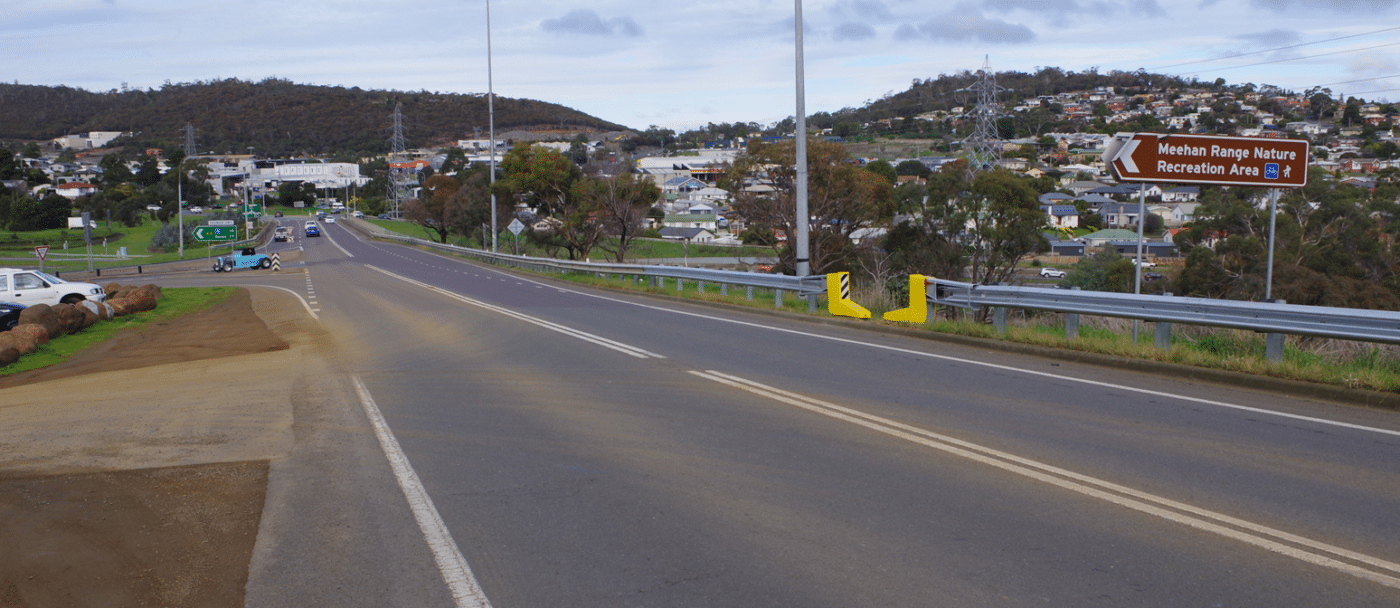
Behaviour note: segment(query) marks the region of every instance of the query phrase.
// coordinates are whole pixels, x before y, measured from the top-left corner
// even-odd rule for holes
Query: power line
[[[1261,50],[1215,58],[1169,65],[1152,68],[1153,71],[1176,67],[1206,63],[1266,53],[1335,41],[1387,32],[1394,30],[1400,30],[1400,27],[1393,27],[1374,31],[1311,42],[1301,43],[1287,46]]]
[[[1345,84],[1359,82],[1364,82],[1383,79],[1400,77],[1400,75],[1389,75],[1391,76],[1386,76],[1353,80],[1330,83],[1326,83],[1318,86],[1329,86],[1339,84]]]
[[[1262,62],[1204,70],[1206,72],[1222,71],[1250,67],[1288,62],[1340,54],[1357,52],[1395,46],[1400,46],[1400,42],[1367,47],[1331,52]]]

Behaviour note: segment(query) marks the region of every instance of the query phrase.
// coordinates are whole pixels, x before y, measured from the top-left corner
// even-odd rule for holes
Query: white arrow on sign
[[[1124,145],[1121,151],[1117,154],[1113,160],[1120,161],[1128,174],[1137,174],[1139,171],[1132,157],[1135,150],[1141,142],[1136,139],[1130,139]]]

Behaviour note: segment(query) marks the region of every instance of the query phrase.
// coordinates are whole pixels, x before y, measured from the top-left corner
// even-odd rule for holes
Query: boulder
[[[122,298],[109,301],[108,304],[112,307],[114,316],[125,316],[139,311],[133,301],[127,298]]]
[[[42,325],[21,323],[4,334],[15,339],[15,345],[24,354],[32,353],[39,346],[48,343],[50,339],[47,331]]]
[[[21,354],[17,348],[11,345],[0,343],[0,367],[6,366],[18,360]]]
[[[12,331],[0,332],[0,350],[13,349],[20,355],[27,354],[35,350],[37,346],[33,341]]]
[[[18,321],[20,325],[29,324],[40,326],[47,331],[47,339],[56,338],[63,334],[64,327],[58,316],[48,304],[37,304],[24,309],[21,313]]]
[[[131,303],[134,311],[142,311],[153,310],[157,305],[157,300],[162,296],[159,292],[159,288],[153,285],[139,287],[126,295],[121,299]]]
[[[108,296],[108,298],[113,298],[115,293],[119,292],[123,287],[119,283],[113,282],[107,284],[103,286],[104,291]]]
[[[90,309],[83,307],[74,307],[82,316],[82,328],[90,327],[102,320],[98,313]]]
[[[153,284],[147,284],[137,288],[143,290],[150,290],[154,293],[154,297],[157,301],[163,299],[163,292],[160,286]]]
[[[110,311],[110,306],[102,302],[97,302],[90,300],[85,300],[78,303],[78,307],[93,314],[99,320],[108,320],[112,318]]]
[[[85,319],[81,308],[68,304],[59,304],[51,307],[61,324],[63,333],[68,334],[76,333],[84,328]]]

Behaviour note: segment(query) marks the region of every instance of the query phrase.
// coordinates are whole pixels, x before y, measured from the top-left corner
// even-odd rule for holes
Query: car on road
[[[76,303],[85,300],[103,301],[106,297],[104,289],[96,284],[81,282],[69,282],[55,276],[40,271],[9,268],[0,268],[0,302],[11,302],[31,306],[42,304]]]
[[[1153,262],[1145,260],[1140,261],[1140,266],[1143,268],[1152,268],[1157,265]],[[1139,261],[1134,259],[1130,261],[1132,261],[1135,265],[1139,265]]]
[[[336,220],[334,216],[327,216],[322,219],[328,224],[334,224]]]
[[[7,331],[14,328],[18,323],[20,314],[27,306],[21,304],[8,302],[0,302],[0,332]]]
[[[1063,278],[1067,276],[1067,273],[1063,270],[1050,267],[1043,267],[1039,272],[1040,277],[1053,278]]]
[[[364,216],[363,212],[357,210],[352,213],[352,217],[359,219],[362,219]]]
[[[230,272],[239,268],[270,268],[272,264],[271,258],[265,254],[258,254],[254,248],[243,248],[237,253],[215,259],[213,270],[217,272]]]
[[[1143,274],[1143,281],[1153,281],[1158,280],[1163,278],[1162,274],[1154,272],[1148,272]]]
[[[283,217],[283,212],[281,211],[277,211],[274,213],[274,217],[279,218]]]
[[[193,206],[188,209],[190,213],[201,213],[203,212],[203,208],[199,206]]]
[[[387,214],[378,214],[377,219],[383,220],[387,220],[391,219],[389,215]]]
[[[274,236],[273,238],[275,242],[287,242],[291,239],[289,228],[278,226],[274,231]]]
[[[321,234],[319,226],[316,221],[307,221],[305,224],[305,237],[319,237]]]

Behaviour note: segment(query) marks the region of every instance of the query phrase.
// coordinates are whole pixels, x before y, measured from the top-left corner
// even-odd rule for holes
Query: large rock
[[[134,311],[144,311],[153,310],[157,305],[157,297],[158,289],[148,289],[146,285],[124,295],[120,300],[129,302]]]
[[[39,346],[48,343],[50,339],[47,331],[42,325],[21,323],[4,334],[14,339],[14,344],[24,354],[32,353]]]
[[[64,334],[64,326],[52,307],[46,304],[37,304],[20,311],[19,324],[30,324],[40,326],[46,331],[48,339],[56,338]]]
[[[21,354],[17,348],[11,345],[1,342],[0,343],[0,367],[6,366],[18,360]]]
[[[110,320],[113,316],[110,305],[103,302],[97,302],[90,300],[83,300],[76,305],[87,312],[93,313],[97,320]]]
[[[52,309],[62,325],[63,333],[68,334],[76,333],[82,330],[85,326],[85,318],[82,309],[69,304],[59,304],[52,307]]]
[[[115,294],[121,291],[123,288],[119,283],[113,282],[103,286],[104,291],[107,295],[109,299],[115,298]]]
[[[128,298],[121,298],[107,302],[112,307],[114,316],[125,316],[139,311],[136,307],[135,302]]]
[[[137,288],[140,290],[148,290],[152,291],[156,300],[160,300],[164,298],[162,289],[158,285],[152,284],[147,284]]]

